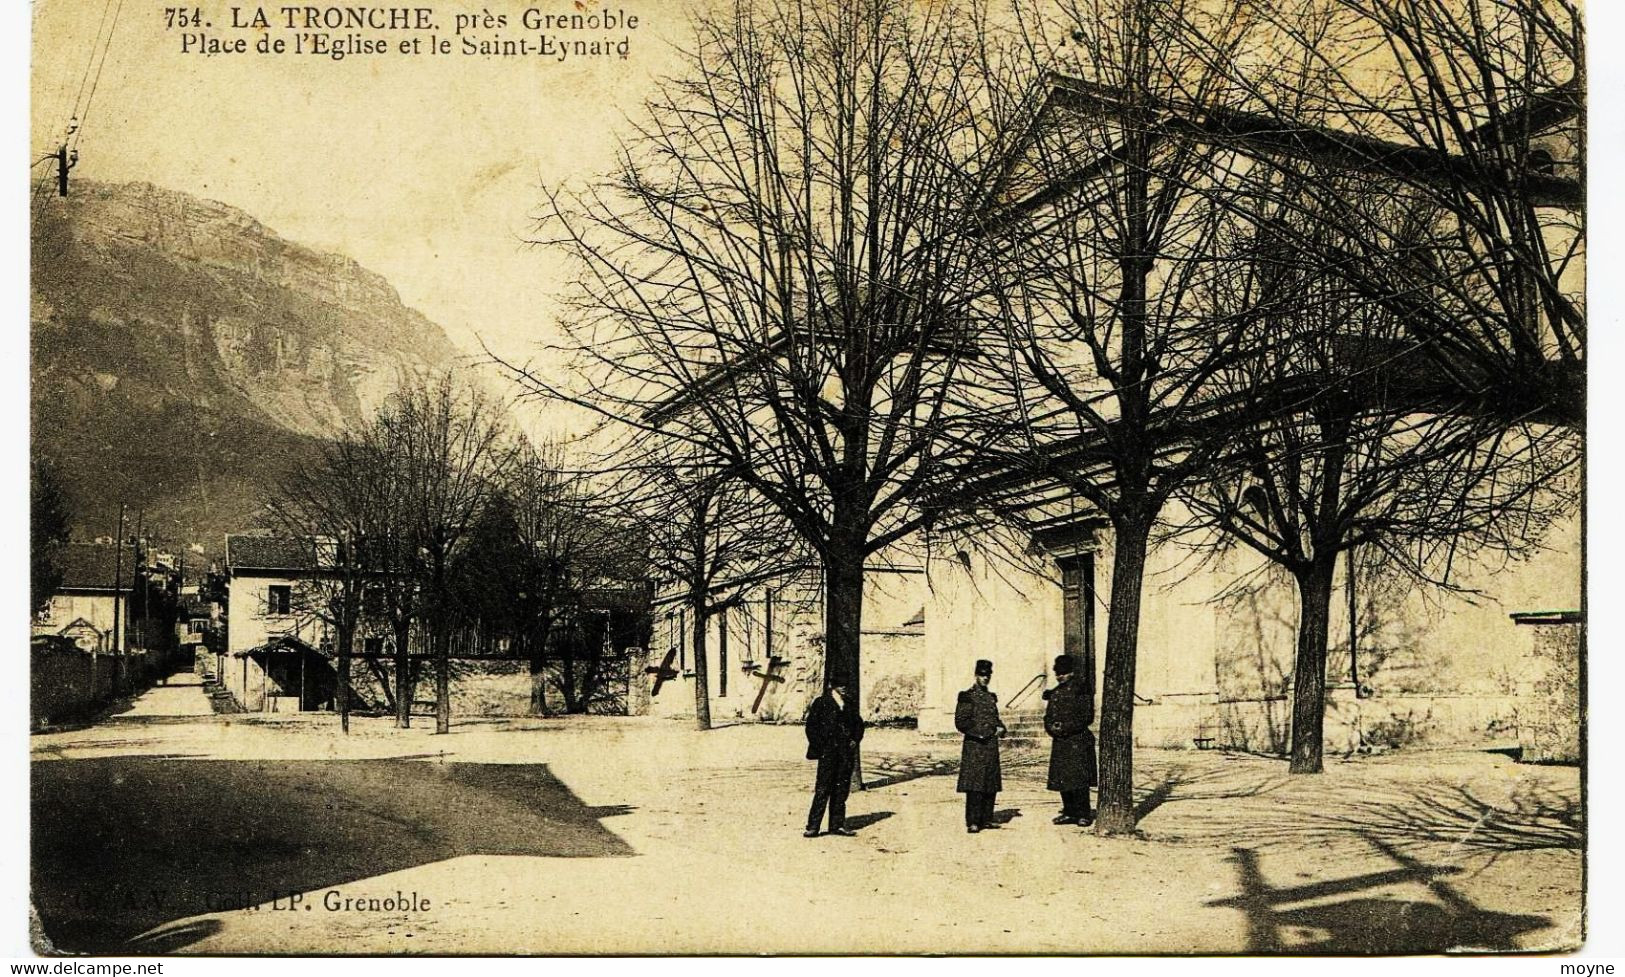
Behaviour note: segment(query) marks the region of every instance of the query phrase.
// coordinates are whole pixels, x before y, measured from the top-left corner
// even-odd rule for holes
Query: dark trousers
[[[1061,791],[1062,807],[1062,814],[1068,817],[1083,820],[1093,820],[1089,790],[1086,788],[1078,790]]]
[[[966,792],[965,817],[967,826],[985,827],[991,824],[996,796],[996,792]]]
[[[829,813],[829,828],[833,830],[844,826],[846,802],[849,794],[855,758],[851,749],[831,751],[818,760],[814,795],[808,816],[807,831],[818,831],[827,805]]]

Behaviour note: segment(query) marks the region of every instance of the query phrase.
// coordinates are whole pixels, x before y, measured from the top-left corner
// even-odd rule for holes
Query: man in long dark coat
[[[975,685],[959,693],[955,713],[955,726],[964,736],[957,790],[966,794],[965,818],[968,832],[976,833],[989,826],[993,813],[996,795],[1002,788],[998,739],[1007,731],[999,716],[996,695],[987,688],[992,674],[992,662],[978,659],[975,666]]]
[[[858,747],[864,735],[864,724],[849,693],[848,682],[836,678],[809,709],[805,729],[808,742],[807,758],[818,761],[814,793],[804,837],[818,837],[827,804],[829,816],[829,834],[852,837],[856,833],[845,827],[845,810]]]
[[[1044,721],[1046,732],[1053,738],[1047,788],[1061,793],[1062,813],[1052,823],[1090,825],[1093,821],[1089,790],[1097,781],[1094,737],[1090,729],[1092,707],[1082,682],[1074,676],[1072,659],[1065,654],[1056,658],[1053,668],[1059,685],[1043,694],[1048,701]]]

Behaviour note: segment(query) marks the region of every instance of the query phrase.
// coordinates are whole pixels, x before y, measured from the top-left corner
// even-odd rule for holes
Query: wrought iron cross
[[[761,685],[751,710],[753,714],[757,713],[771,684],[785,682],[785,678],[775,671],[788,663],[788,659],[772,656],[765,669],[758,665],[753,665],[750,670],[757,673],[757,677],[761,679]]]

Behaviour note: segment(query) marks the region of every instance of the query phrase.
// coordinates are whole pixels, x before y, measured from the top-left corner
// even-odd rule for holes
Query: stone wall
[[[123,656],[87,652],[80,649],[33,645],[30,659],[31,723],[36,728],[84,718],[114,701],[122,691],[128,693],[147,687],[157,680],[168,666],[168,659],[159,651],[148,652],[136,649]]]
[[[1466,747],[1487,749],[1512,747],[1518,742],[1519,702],[1517,696],[1480,694],[1377,694],[1361,699],[1351,685],[1343,684],[1329,688],[1322,743],[1328,756],[1404,748]],[[1285,754],[1290,744],[1291,696],[1225,699],[1209,694],[1164,696],[1136,708],[1135,741],[1140,746],[1171,748],[1218,748],[1270,754]]]

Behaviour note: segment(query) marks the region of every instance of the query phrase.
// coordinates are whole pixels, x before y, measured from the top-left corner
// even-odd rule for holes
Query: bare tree
[[[408,381],[400,387],[380,415],[377,428],[387,447],[389,476],[397,480],[401,502],[399,543],[415,558],[418,612],[430,641],[436,668],[436,733],[448,733],[450,723],[450,635],[459,612],[454,599],[453,574],[456,561],[463,558],[469,534],[495,482],[511,462],[515,451],[497,404],[474,388],[460,389],[450,373],[429,382]],[[397,631],[397,708],[404,711],[410,707],[410,690],[401,690],[403,657],[409,635]]]
[[[865,558],[916,531],[928,517],[914,502],[944,454],[959,450],[942,435],[954,409],[950,394],[961,363],[973,352],[966,321],[953,311],[981,270],[961,242],[982,193],[992,126],[982,113],[977,28],[953,5],[742,0],[698,17],[683,76],[665,84],[624,140],[616,173],[582,193],[547,198],[549,239],[579,259],[580,292],[569,327],[586,393],[562,391],[539,376],[516,369],[520,381],[594,409],[639,437],[666,437],[741,482],[785,520],[822,562],[826,584],[826,667],[857,682]]]
[[[459,611],[484,641],[506,640],[510,650],[528,658],[531,715],[544,715],[546,708],[546,673],[549,649],[557,632],[571,620],[579,603],[583,506],[574,488],[574,478],[563,469],[559,445],[549,444],[536,448],[524,442],[517,447],[515,461],[492,487],[470,534],[465,558],[456,562],[454,587]]]
[[[593,576],[605,554],[593,546],[601,535],[588,519],[588,508],[580,490],[582,479],[565,470],[560,447],[549,444],[538,450],[524,449],[508,480],[515,518],[516,539],[524,551],[515,583],[522,585],[514,608],[525,617],[521,634],[528,653],[532,687],[532,713],[544,714],[548,651],[561,628],[568,626],[580,609],[583,585]],[[566,707],[568,712],[575,683],[565,680]]]
[[[331,628],[337,640],[337,705],[342,730],[348,733],[354,645],[366,608],[368,590],[377,585],[382,549],[388,545],[386,524],[391,489],[387,477],[388,470],[365,432],[344,434],[323,446],[315,465],[292,470],[283,480],[268,507],[283,534],[303,551],[301,562],[308,572],[295,591],[296,613],[312,615]]]
[[[1039,80],[1038,103],[1010,153],[997,195],[985,254],[999,269],[988,299],[1006,327],[1004,396],[1019,407],[1019,422],[983,448],[1000,466],[1043,477],[1091,505],[1113,531],[1112,577],[1100,714],[1100,834],[1133,830],[1132,726],[1141,594],[1150,535],[1172,493],[1205,473],[1217,452],[1216,425],[1232,422],[1234,412],[1211,397],[1211,380],[1235,358],[1246,355],[1242,322],[1209,315],[1201,302],[1210,281],[1230,273],[1224,231],[1239,218],[1218,201],[1235,154],[1166,126],[1165,104],[1177,96],[1219,100],[1225,78],[1207,65],[1241,43],[1235,5],[1163,0],[1079,0],[1025,15],[1022,32]]]
[[[1380,551],[1385,571],[1448,587],[1460,552],[1522,554],[1533,548],[1554,518],[1572,510],[1579,459],[1577,440],[1569,430],[1485,411],[1473,393],[1418,367],[1417,341],[1389,308],[1360,296],[1340,277],[1316,266],[1314,257],[1337,247],[1302,248],[1303,241],[1344,232],[1285,203],[1300,180],[1284,173],[1261,199],[1257,220],[1227,252],[1252,258],[1212,284],[1214,316],[1251,320],[1246,342],[1257,354],[1231,361],[1214,379],[1215,396],[1233,401],[1268,399],[1251,412],[1254,422],[1229,428],[1211,477],[1189,483],[1182,497],[1201,529],[1221,532],[1211,543],[1220,551],[1239,542],[1286,570],[1296,583],[1300,609],[1294,670],[1290,771],[1320,773],[1331,601],[1338,558],[1356,549]],[[1367,222],[1422,229],[1433,225],[1432,213],[1372,215]],[[1385,212],[1406,206],[1392,195],[1345,206]],[[1318,174],[1313,182],[1317,194],[1337,182],[1336,175]]]
[[[1574,506],[1583,409],[1584,342],[1583,35],[1577,8],[1563,0],[1306,0],[1257,6],[1248,56],[1209,62],[1226,76],[1245,111],[1193,114],[1190,102],[1169,109],[1211,139],[1259,162],[1244,175],[1250,191],[1232,198],[1256,213],[1252,273],[1230,277],[1230,309],[1252,308],[1270,328],[1253,342],[1266,352],[1228,379],[1231,390],[1296,390],[1302,398],[1276,403],[1266,424],[1236,429],[1245,477],[1208,482],[1196,507],[1210,521],[1289,570],[1298,583],[1302,608],[1295,680],[1292,770],[1320,770],[1327,604],[1337,553],[1371,545],[1389,570],[1448,586],[1460,548],[1527,551],[1553,518]]]
[[[1585,327],[1583,286],[1585,238],[1584,32],[1579,7],[1568,0],[1293,0],[1253,5],[1255,36],[1250,57],[1212,61],[1227,77],[1247,111],[1208,118],[1204,131],[1297,173],[1302,236],[1295,243],[1341,277],[1359,294],[1398,315],[1433,368],[1481,396],[1483,409],[1514,419],[1533,416],[1577,427],[1583,424]],[[1393,226],[1362,207],[1362,200],[1399,195],[1435,216],[1426,225]],[[1336,236],[1312,233],[1316,223],[1338,228]]]
[[[459,602],[487,638],[502,636],[529,661],[532,715],[544,715],[550,666],[558,665],[554,681],[567,713],[582,712],[599,697],[610,663],[603,646],[608,635],[596,632],[594,600],[606,586],[642,578],[644,563],[636,531],[614,519],[613,504],[595,497],[584,474],[566,467],[563,444],[549,442],[539,447],[519,444],[515,460],[497,481],[472,534],[468,557],[460,562]]]
[[[740,605],[750,585],[811,565],[796,537],[772,506],[764,506],[749,488],[726,471],[705,468],[705,462],[694,463],[692,453],[666,444],[652,445],[643,460],[630,468],[630,489],[638,514],[638,521],[649,541],[651,569],[676,581],[691,620],[691,650],[694,660],[696,725],[700,729],[711,728],[708,629],[711,618]]]

